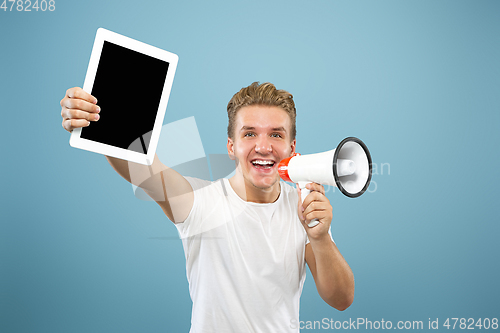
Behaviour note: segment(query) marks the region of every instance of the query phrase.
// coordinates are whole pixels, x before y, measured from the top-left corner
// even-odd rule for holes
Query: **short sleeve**
[[[221,220],[213,216],[221,209],[221,205],[223,205],[224,197],[221,182],[222,180],[213,182],[190,177],[184,177],[190,184],[193,190],[193,205],[185,221],[175,224],[181,238],[191,237],[206,231],[220,224]]]

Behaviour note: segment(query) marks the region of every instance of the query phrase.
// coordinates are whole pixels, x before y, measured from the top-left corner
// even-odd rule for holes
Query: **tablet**
[[[178,60],[177,55],[99,27],[96,35],[83,87],[85,91],[96,97],[101,110],[100,119],[86,127],[73,130],[70,140],[70,146],[146,165],[152,164],[154,158]]]

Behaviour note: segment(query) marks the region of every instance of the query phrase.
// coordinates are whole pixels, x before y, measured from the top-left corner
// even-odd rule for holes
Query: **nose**
[[[256,144],[255,148],[255,152],[262,154],[268,154],[272,152],[273,150],[271,143],[268,139],[267,137],[260,137]]]

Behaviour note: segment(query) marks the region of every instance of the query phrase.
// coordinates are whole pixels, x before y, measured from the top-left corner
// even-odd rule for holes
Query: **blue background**
[[[194,115],[206,153],[225,153],[227,117],[224,109],[232,94],[254,81],[270,81],[294,94],[298,111],[298,152],[311,153],[333,149],[345,136],[358,136],[369,146],[376,168],[370,192],[355,200],[335,192],[327,193],[334,207],[333,236],[356,277],[356,296],[352,307],[340,313],[320,300],[309,272],[301,302],[301,321],[342,320],[365,318],[372,321],[423,321],[426,330],[429,318],[442,324],[447,317],[500,318],[499,215],[498,205],[500,121],[500,1],[141,1],[57,1],[54,12],[0,12],[1,53],[0,58],[1,151],[0,294],[0,332],[188,332],[191,306],[186,279],[182,246],[175,229],[155,203],[137,200],[128,184],[113,171],[103,156],[69,147],[69,134],[62,129],[59,102],[68,87],[82,86],[96,30],[100,26],[178,54],[180,59],[164,124]]]

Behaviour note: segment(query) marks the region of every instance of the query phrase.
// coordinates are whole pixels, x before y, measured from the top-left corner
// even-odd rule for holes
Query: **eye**
[[[252,132],[248,132],[244,134],[244,137],[250,137],[255,136],[255,133]]]
[[[274,133],[270,135],[272,136],[270,137],[277,138],[282,138],[282,135],[279,133]]]

